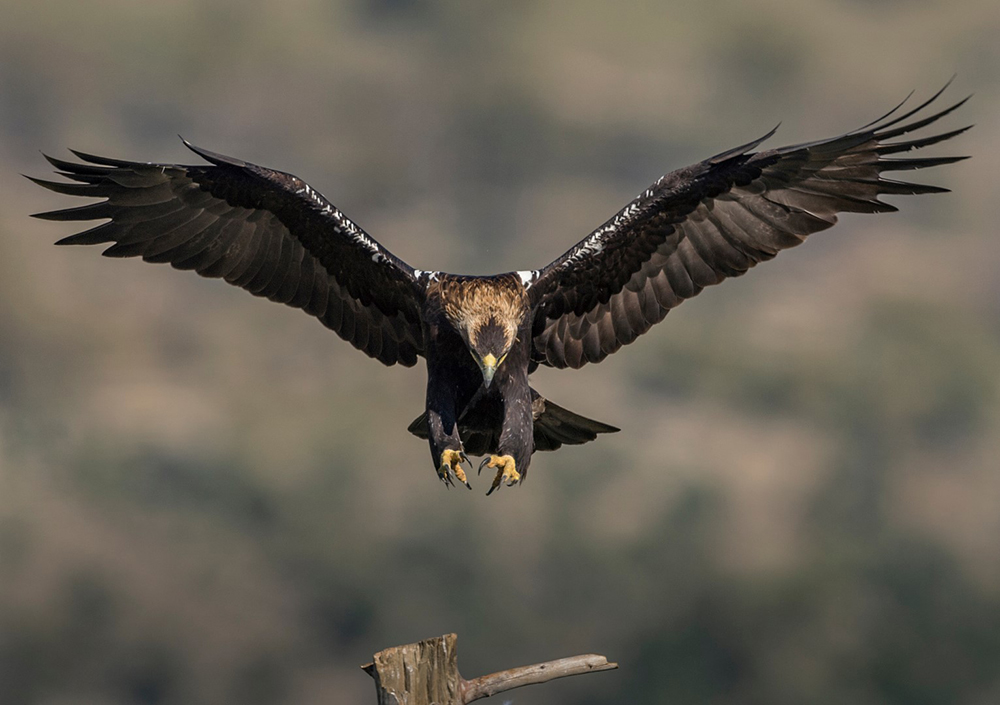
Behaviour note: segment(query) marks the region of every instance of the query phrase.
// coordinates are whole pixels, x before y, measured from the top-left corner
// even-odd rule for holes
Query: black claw
[[[477,475],[481,475],[482,470],[487,464],[490,460],[490,456],[483,459],[483,460],[480,464],[477,473]]]
[[[470,490],[472,490],[471,484],[466,480],[464,483],[466,487]]]
[[[503,483],[499,477],[495,478],[491,487],[489,491],[487,492],[487,496],[500,489],[503,485]]]

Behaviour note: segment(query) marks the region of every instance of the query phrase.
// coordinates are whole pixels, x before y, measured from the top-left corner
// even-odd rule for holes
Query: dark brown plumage
[[[840,212],[876,213],[897,210],[879,199],[881,195],[938,193],[948,189],[882,178],[883,172],[917,169],[951,163],[965,157],[892,157],[955,137],[967,128],[909,140],[891,141],[929,125],[961,106],[965,100],[925,117],[914,117],[938,98],[944,89],[916,108],[894,118],[902,104],[875,123],[833,139],[756,152],[750,151],[773,134],[664,176],[593,233],[543,269],[479,278],[415,270],[388,252],[303,181],[293,176],[186,145],[210,163],[196,166],[127,162],[75,152],[84,164],[46,157],[70,182],[33,181],[58,193],[105,199],[98,203],[37,215],[43,219],[67,221],[108,219],[104,224],[60,240],[59,244],[113,243],[103,254],[120,257],[136,256],[223,279],[260,296],[305,310],[359,349],[387,364],[413,365],[424,356],[429,374],[426,410],[409,428],[428,441],[441,480],[469,482],[462,466],[467,454],[488,455],[483,464],[498,469],[491,489],[523,479],[534,451],[587,442],[616,428],[576,415],[544,399],[528,385],[528,376],[539,364],[570,369],[598,361],[634,340],[684,300],[803,241],[807,235],[833,226]]]

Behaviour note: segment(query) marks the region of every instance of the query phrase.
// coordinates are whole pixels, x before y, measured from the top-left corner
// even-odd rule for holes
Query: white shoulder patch
[[[540,270],[525,270],[516,272],[525,288],[529,288],[534,283],[538,276]]]

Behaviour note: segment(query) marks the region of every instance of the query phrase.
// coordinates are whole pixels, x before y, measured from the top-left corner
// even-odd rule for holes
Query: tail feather
[[[555,450],[564,445],[576,445],[595,440],[598,434],[619,432],[616,427],[581,416],[549,401],[532,389],[532,403],[535,451]],[[459,423],[459,430],[464,442],[466,452],[472,455],[484,455],[496,450],[499,428],[478,427],[474,413],[466,415]],[[408,431],[418,437],[425,439],[429,437],[428,417],[425,411],[408,426]]]
[[[556,450],[564,444],[571,445],[582,444],[596,439],[598,434],[619,432],[619,428],[578,415],[539,396],[533,401],[534,419],[534,433],[535,451]]]
[[[412,422],[407,429],[410,433],[420,438],[425,440],[429,438],[429,434],[428,413],[425,411]]]

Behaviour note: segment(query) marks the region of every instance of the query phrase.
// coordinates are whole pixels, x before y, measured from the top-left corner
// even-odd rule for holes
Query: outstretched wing
[[[59,193],[106,199],[98,203],[35,215],[46,220],[79,221],[110,219],[107,223],[61,240],[56,244],[115,243],[102,254],[113,257],[140,257],[149,262],[166,262],[179,269],[191,269],[206,277],[221,278],[254,294],[304,310],[362,351],[386,364],[414,365],[423,348],[420,314],[423,293],[414,276],[414,270],[382,247],[306,183],[296,177],[193,147],[186,144],[211,165],[187,166],[123,161],[74,152],[85,164],[45,157],[72,182],[31,181]]]
[[[915,109],[889,120],[901,106],[868,126],[836,138],[753,153],[749,151],[773,134],[664,176],[593,233],[541,271],[522,274],[534,307],[532,360],[557,368],[576,368],[599,361],[635,339],[665,317],[668,311],[707,286],[744,273],[752,266],[802,242],[811,233],[833,226],[839,212],[875,213],[897,210],[877,198],[883,194],[916,194],[944,192],[945,188],[884,179],[881,172],[924,168],[957,161],[965,157],[887,159],[891,155],[935,144],[964,132],[967,128],[907,141],[887,141],[929,125],[964,104],[964,100],[930,116],[905,122],[934,101],[944,89]]]

